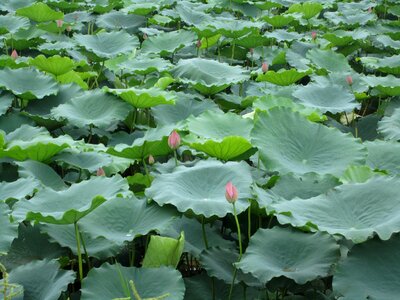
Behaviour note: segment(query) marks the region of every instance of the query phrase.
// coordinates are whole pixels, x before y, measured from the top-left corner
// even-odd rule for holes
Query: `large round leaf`
[[[72,152],[64,151],[52,159],[60,163],[63,162],[71,166],[76,168],[88,170],[90,172],[94,172],[101,168],[111,164],[113,161],[110,155],[106,154],[107,153],[93,151],[89,152]]]
[[[130,111],[130,106],[120,101],[116,97],[105,94],[99,90],[97,91],[91,91],[77,97],[71,99],[71,100],[52,109],[52,113],[55,117],[67,119],[70,124],[79,127],[83,127],[91,125],[106,129],[110,127],[115,128],[118,121],[123,121]]]
[[[293,94],[293,96],[300,100],[300,101],[304,106],[312,108],[317,109],[324,113],[328,111],[332,113],[345,112],[350,112],[354,110],[360,108],[360,104],[356,102],[353,94],[348,90],[343,89],[340,85],[331,85],[323,86],[316,84],[309,84],[306,86],[304,86],[296,90]]]
[[[240,66],[229,66],[228,64],[206,59],[198,58],[193,58],[191,59],[181,59],[178,63],[173,71],[174,76],[184,83],[190,84],[197,90],[204,94],[214,94],[224,89],[233,84],[242,82],[250,78]]]
[[[23,17],[19,17],[11,15],[1,15],[0,18],[0,33],[5,34],[3,33],[9,32],[13,34],[17,32],[20,28],[24,28],[25,29],[29,27],[30,25],[29,19]]]
[[[184,30],[177,30],[179,31],[165,32],[161,33],[150,37],[144,41],[141,48],[144,53],[154,53],[162,55],[160,56],[165,56],[174,52],[185,46],[193,45],[196,39],[196,35],[193,32]]]
[[[10,91],[16,95],[22,98],[30,100],[35,99],[35,98],[40,99],[46,96],[56,94],[58,91],[57,83],[53,79],[52,77],[43,74],[35,70],[30,68],[11,69],[5,68],[7,69],[0,70],[0,86]]]
[[[159,297],[168,300],[179,300],[184,298],[185,287],[180,273],[176,270],[167,267],[153,268],[146,268],[124,267],[118,264],[112,265],[105,263],[99,268],[92,269],[82,283],[82,300],[104,300],[128,298],[129,299],[135,299],[131,286],[129,282],[132,281],[139,295],[143,299],[155,299]]]
[[[314,65],[316,69],[325,69],[331,72],[345,72],[352,71],[347,59],[343,54],[336,52],[332,50],[324,50],[317,48],[308,51],[306,57],[311,60]]]
[[[4,202],[0,202],[0,226],[2,229],[2,233],[0,237],[0,254],[8,252],[9,249],[13,240],[17,237],[17,230],[18,224],[16,223],[12,223],[10,220],[9,214],[10,212],[9,208]]]
[[[31,196],[37,188],[39,190],[39,182],[35,180],[24,178],[20,178],[13,182],[0,182],[0,202],[1,200],[5,201],[9,199],[14,199],[18,200],[23,199],[27,196]]]
[[[400,204],[398,200],[398,196],[400,192],[400,180],[397,178],[389,178],[377,176],[363,183],[346,184],[337,187],[333,190],[324,195],[319,196],[306,200],[297,199],[273,205],[278,213],[277,217],[279,222],[285,224],[289,223],[298,227],[306,226],[312,229],[317,229],[321,231],[325,231],[331,234],[339,234],[357,243],[363,242],[369,238],[375,233],[383,240],[389,239],[392,234],[396,232],[400,232]]]
[[[121,69],[126,74],[135,74],[146,75],[153,72],[161,72],[170,69],[173,65],[168,61],[156,56],[155,57],[142,55],[136,57],[133,59],[127,59],[117,64],[118,70]]]
[[[38,68],[39,70],[56,75],[56,76],[61,75],[73,70],[75,66],[75,62],[69,58],[67,57],[62,57],[58,55],[53,56],[49,57],[45,57],[44,55],[39,55],[34,58],[29,59],[29,64]]]
[[[99,27],[105,28],[113,30],[118,30],[122,29],[128,32],[133,33],[137,33],[138,29],[146,24],[146,18],[142,16],[130,14],[126,14],[120,11],[112,11],[108,13],[101,15],[97,18],[96,23]]]
[[[328,235],[319,233],[312,234],[308,234],[296,231],[286,228],[275,227],[271,229],[259,229],[251,238],[250,243],[241,261],[235,265],[245,273],[250,273],[265,284],[273,278],[283,276],[292,279],[299,284],[303,284],[319,277],[324,277],[328,276],[334,263],[338,260],[340,255],[339,248],[334,239]]]
[[[277,72],[273,71],[269,71],[265,73],[259,74],[257,77],[257,81],[266,81],[281,86],[285,86],[293,84],[311,73],[311,71],[300,72],[294,69],[286,70],[283,69]]]
[[[389,240],[384,242],[376,238],[363,244],[355,245],[351,250],[348,257],[339,264],[335,275],[333,279],[333,289],[341,296],[340,299],[347,300],[360,299],[358,300],[373,299],[390,300],[398,298],[400,294],[400,286],[397,281],[400,277],[400,254],[398,250],[400,247],[400,240],[399,235],[395,235]]]
[[[58,12],[52,9],[47,5],[45,3],[39,2],[40,3],[35,3],[30,6],[25,7],[17,9],[16,12],[17,15],[28,17],[30,19],[37,22],[43,22],[63,19],[64,18],[64,14],[62,12]]]
[[[82,46],[88,50],[88,51],[92,52],[101,58],[111,58],[120,54],[131,52],[139,46],[139,42],[138,38],[129,34],[125,32],[120,31],[114,32],[116,31],[108,33],[106,32],[102,32],[95,35],[86,35],[78,34],[74,35],[75,40]]]
[[[400,173],[400,144],[396,142],[390,142],[375,140],[370,142],[366,142],[365,144],[368,150],[367,164],[372,168],[378,170],[385,171],[393,175]]]
[[[298,113],[286,108],[274,108],[267,112],[260,112],[257,116],[256,122],[251,134],[253,145],[257,146],[259,150],[261,159],[267,168],[285,173],[291,172],[301,174],[312,172],[337,175],[342,173],[348,165],[363,163],[365,158],[366,152],[364,148],[358,140],[352,138],[348,135],[343,134],[335,129],[326,127],[322,125],[309,122]]]
[[[247,164],[243,162],[239,163],[230,162],[225,164],[217,161],[209,160],[201,161],[192,167],[179,166],[172,173],[159,175],[155,177],[150,188],[146,189],[146,196],[152,199],[161,205],[170,204],[176,206],[179,211],[184,212],[191,210],[198,215],[203,215],[206,217],[217,216],[222,217],[229,213],[233,213],[232,205],[225,200],[225,186],[230,180],[236,186],[239,192],[239,197],[236,203],[237,211],[239,213],[245,210],[249,205],[247,199],[250,198],[250,187],[252,180],[250,170]]]
[[[393,140],[397,141],[400,140],[400,108],[396,108],[393,113],[392,115],[383,117],[381,121],[378,122],[378,129],[385,138],[385,139],[389,140]]]
[[[41,222],[56,224],[70,224],[76,222],[91,212],[107,200],[121,195],[125,196],[130,194],[127,182],[118,175],[111,178],[105,177],[98,177],[72,185],[69,189],[63,191],[57,192],[48,188],[45,188],[37,193],[32,199],[28,200],[20,201],[14,205],[13,216],[20,221],[25,220],[33,220]]]

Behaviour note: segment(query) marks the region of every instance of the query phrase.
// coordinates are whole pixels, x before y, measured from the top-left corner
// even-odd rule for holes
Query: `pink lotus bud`
[[[103,168],[99,168],[96,173],[96,176],[106,176],[105,171],[104,172]]]
[[[350,75],[346,77],[346,82],[349,83],[347,84],[351,86],[353,84],[353,80],[351,76]]]
[[[173,131],[168,138],[168,144],[171,149],[175,150],[180,146],[181,138],[180,140],[180,135],[175,131]]]
[[[72,31],[72,27],[71,26],[67,26],[66,30],[67,32],[71,32]]]
[[[61,20],[56,20],[57,27],[60,28],[61,28],[64,22],[64,21],[60,19]]]
[[[263,62],[262,65],[262,67],[261,68],[263,73],[266,73],[268,71],[269,67],[267,62]]]
[[[15,60],[19,57],[19,56],[16,50],[14,49],[11,54],[11,58]]]
[[[235,203],[238,198],[238,191],[236,187],[231,183],[233,182],[229,182],[226,184],[225,191],[226,189],[225,194],[226,200],[230,203]]]
[[[149,37],[148,36],[145,32],[143,35],[143,40],[145,40]]]
[[[314,31],[312,31],[311,34],[312,39],[315,40],[316,40],[317,36],[317,33]]]
[[[151,155],[149,155],[148,159],[148,163],[151,165],[155,163],[155,160],[153,156]]]
[[[197,40],[196,45],[197,48],[199,48],[203,45],[202,44],[201,40]]]
[[[249,51],[252,56],[254,53],[254,48],[250,48]]]

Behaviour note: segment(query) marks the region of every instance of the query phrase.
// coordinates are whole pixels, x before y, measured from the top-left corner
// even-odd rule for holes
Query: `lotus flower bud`
[[[148,159],[148,163],[151,165],[155,163],[155,160],[153,156],[151,155],[149,155]]]
[[[351,76],[350,75],[346,77],[346,82],[349,83],[347,84],[351,86],[353,84],[353,80]]]
[[[180,135],[175,131],[173,131],[168,138],[168,144],[171,149],[175,150],[180,146],[181,138],[180,140]]]
[[[63,20],[59,19],[60,20],[56,20],[57,27],[60,28],[61,28],[64,22]]]
[[[233,182],[228,182],[226,185],[225,190],[225,194],[226,200],[230,203],[235,203],[238,198],[238,191],[236,187],[231,183]]]
[[[266,73],[268,71],[269,67],[267,62],[263,62],[262,65],[262,67],[261,68],[263,73]]]
[[[201,40],[197,40],[196,45],[197,48],[199,48],[203,45],[202,44]]]
[[[103,168],[99,168],[96,173],[96,176],[106,176],[105,171],[104,172]]]
[[[249,51],[252,56],[254,53],[254,48],[250,48]]]
[[[145,32],[143,35],[143,40],[145,40],[149,37],[148,36]]]
[[[15,60],[19,57],[19,56],[16,50],[14,49],[11,54],[11,58]]]
[[[316,40],[317,36],[317,33],[314,31],[312,31],[311,34],[312,40]]]
[[[71,32],[72,31],[72,27],[71,26],[67,26],[66,30],[67,32]]]

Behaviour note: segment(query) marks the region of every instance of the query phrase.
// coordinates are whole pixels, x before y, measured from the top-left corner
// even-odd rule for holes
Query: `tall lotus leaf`
[[[320,69],[325,69],[331,72],[346,72],[353,71],[349,64],[347,58],[342,54],[336,52],[332,50],[323,50],[318,48],[314,48],[307,52],[306,57],[314,64],[315,68]]]
[[[370,68],[376,69],[382,72],[393,74],[400,74],[400,55],[392,55],[394,56],[380,58],[378,57],[366,56],[368,57],[360,57],[359,59],[363,65],[364,65]]]
[[[128,12],[126,13],[138,15],[145,16],[156,10],[159,6],[160,5],[151,2],[139,1],[136,3],[131,4],[123,9],[123,11]]]
[[[104,90],[109,93],[116,95],[128,103],[137,108],[147,108],[163,104],[174,104],[175,99],[175,95],[170,92],[164,91],[158,88],[153,87],[148,89],[138,88],[133,87],[126,89],[111,89],[106,87]]]
[[[95,35],[86,35],[78,34],[74,35],[74,38],[80,46],[95,54],[99,57],[103,59],[112,58],[118,55],[126,53],[131,52],[139,46],[139,42],[138,38],[127,33],[122,31],[116,32],[101,32]]]
[[[17,32],[20,28],[28,28],[30,25],[29,19],[23,17],[19,17],[11,15],[1,15],[0,18],[0,33],[5,34],[3,33],[9,32],[13,34]]]
[[[52,113],[55,117],[67,119],[70,124],[79,127],[83,127],[93,125],[97,127],[106,129],[110,127],[115,128],[118,122],[124,120],[130,110],[130,106],[120,101],[115,97],[104,93],[100,90],[94,91],[93,90],[80,96],[71,99],[71,100],[52,109]]]
[[[293,84],[308,75],[311,74],[311,70],[303,72],[300,72],[294,69],[286,70],[283,69],[277,72],[273,71],[269,71],[265,73],[262,73],[257,76],[257,81],[267,81],[277,85],[283,86],[287,86]]]
[[[64,151],[52,159],[60,163],[62,162],[77,168],[82,169],[88,170],[90,172],[94,172],[100,168],[110,165],[113,161],[110,155],[100,152],[92,151],[94,152],[70,152]]]
[[[143,53],[154,53],[159,54],[162,56],[166,56],[177,51],[185,46],[194,45],[197,37],[193,32],[184,30],[176,30],[178,31],[164,32],[154,36],[148,37],[143,43],[141,49]]]
[[[126,298],[131,299],[135,299],[129,281],[133,281],[139,295],[143,299],[154,299],[177,300],[182,300],[184,296],[185,286],[181,275],[178,271],[168,267],[152,268],[146,268],[124,267],[119,264],[111,265],[105,262],[101,267],[92,269],[82,283],[82,300],[100,300],[121,299]]]
[[[397,141],[400,140],[400,108],[396,108],[393,113],[392,115],[383,117],[378,123],[378,131],[384,136],[386,140],[393,140]]]
[[[6,94],[0,94],[0,116],[4,115],[11,106],[14,99],[13,95],[8,93]]]
[[[212,26],[216,28],[218,33],[230,38],[236,39],[247,34],[251,32],[258,32],[264,24],[261,22],[254,22],[241,19],[241,20],[234,19],[231,17],[218,17],[211,21]]]
[[[120,196],[126,196],[130,194],[127,182],[118,175],[110,178],[101,176],[72,185],[69,189],[58,192],[48,188],[45,188],[38,192],[32,199],[18,202],[14,205],[13,216],[20,221],[25,220],[34,220],[40,222],[56,224],[70,224],[78,221],[102,204],[108,199]]]
[[[72,284],[75,279],[75,275],[73,271],[69,270],[68,271],[60,269],[58,261],[45,259],[46,260],[37,260],[13,269],[9,275],[9,282],[22,285],[24,288],[24,299],[35,300],[58,300],[62,291],[66,291],[69,284]]]
[[[360,103],[356,102],[353,93],[349,93],[351,92],[342,88],[342,86],[333,84],[333,85],[322,86],[318,84],[309,84],[301,87],[294,92],[293,96],[300,100],[300,101],[304,106],[312,108],[317,109],[324,113],[328,111],[332,113],[345,112],[350,112],[361,107]]]
[[[143,27],[146,23],[146,18],[142,16],[131,14],[126,14],[120,11],[112,11],[106,14],[101,15],[100,14],[96,20],[96,24],[100,27],[115,30],[123,29],[131,33],[136,33],[140,27]]]
[[[69,58],[67,57],[62,57],[58,55],[53,56],[49,57],[45,57],[44,55],[39,55],[34,58],[29,59],[29,64],[36,67],[40,70],[58,76],[66,73],[73,70],[75,66],[75,62]]]
[[[206,59],[198,58],[194,58],[190,59],[181,59],[173,70],[172,72],[176,78],[178,78],[181,82],[190,84],[197,90],[202,93],[208,95],[217,93],[223,90],[233,84],[242,82],[250,78],[248,77],[245,70],[238,66],[229,66],[228,64]]]
[[[368,85],[372,87],[376,87],[378,91],[379,91],[386,95],[392,96],[396,96],[400,95],[400,78],[391,75],[379,77],[370,75],[369,76],[365,76],[363,79]]]
[[[154,57],[143,55],[141,55],[134,58],[126,60],[118,64],[118,69],[120,69],[126,74],[136,74],[145,75],[149,74],[153,72],[161,72],[167,70],[172,67],[172,64],[165,60],[159,57]]]
[[[274,207],[279,214],[277,216],[279,222],[285,224],[289,223],[297,227],[305,226],[327,232],[331,234],[340,234],[356,243],[360,243],[365,241],[375,233],[383,240],[389,239],[392,234],[400,231],[400,205],[398,200],[398,196],[400,192],[400,180],[397,178],[389,178],[381,176],[376,176],[363,183],[346,184],[338,187],[324,195],[305,200],[296,199],[291,201],[277,204]]]
[[[0,227],[2,228],[2,232],[0,238],[0,254],[5,253],[7,253],[10,247],[12,242],[17,236],[17,232],[18,224],[16,223],[12,223],[9,216],[10,212],[9,208],[5,203],[1,201],[0,204]]]
[[[275,28],[279,28],[284,27],[290,24],[294,19],[292,16],[288,15],[274,15],[272,16],[264,16],[262,19],[273,26]]]
[[[299,40],[304,37],[303,36],[303,35],[296,32],[291,31],[290,33],[289,31],[282,29],[276,29],[278,30],[273,30],[275,31],[265,33],[264,36],[268,37],[269,38],[274,38],[279,42],[286,41],[290,41]]]
[[[299,284],[304,284],[319,277],[325,277],[329,275],[332,267],[340,257],[339,245],[337,245],[335,239],[326,234],[318,233],[310,234],[304,233],[287,228],[275,227],[271,229],[260,229],[253,235],[242,259],[236,266],[245,273],[250,273],[264,283],[269,281],[274,278],[282,276],[292,279]]]
[[[181,212],[192,211],[197,215],[202,215],[206,217],[210,217],[214,216],[223,217],[228,213],[233,213],[232,205],[225,200],[225,186],[230,180],[236,186],[239,192],[239,197],[236,203],[236,209],[238,213],[243,212],[249,205],[247,199],[251,197],[250,187],[252,180],[249,166],[243,162],[238,163],[234,162],[229,162],[225,164],[218,161],[208,160],[198,162],[194,167],[178,166],[172,173],[159,175],[155,177],[150,188],[146,189],[145,193],[147,197],[156,201],[159,205],[170,204],[174,205]]]
[[[291,5],[287,11],[287,13],[301,13],[304,17],[304,18],[308,20],[317,15],[321,12],[324,7],[319,3],[307,2],[303,2],[305,3],[298,3]]]
[[[223,160],[229,160],[239,156],[252,148],[250,141],[250,132],[253,126],[251,120],[243,118],[235,114],[231,113],[222,114],[217,112],[208,111],[197,117],[192,117],[188,119],[187,126],[192,135],[184,140],[189,144],[191,148],[207,153],[208,155],[216,157]]]
[[[40,3],[35,3],[30,6],[17,9],[16,14],[20,16],[24,16],[36,22],[43,22],[50,21],[59,20],[64,18],[64,14],[62,12],[58,12],[52,9],[47,5],[45,3],[39,2]]]
[[[366,146],[368,150],[368,154],[366,163],[373,169],[378,170],[385,171],[392,175],[400,174],[400,144],[396,142],[389,142],[376,140],[369,142],[365,142],[365,146]]]
[[[31,196],[35,190],[39,188],[39,182],[35,180],[24,178],[20,178],[13,182],[0,182],[0,200],[5,201],[9,199],[14,199],[18,200],[23,199],[27,196]]]
[[[351,164],[359,164],[365,161],[366,152],[360,141],[353,138],[348,134],[344,134],[335,129],[322,125],[309,122],[298,113],[286,108],[274,108],[267,112],[260,112],[257,116],[254,128],[251,133],[252,139],[252,144],[258,148],[260,153],[260,158],[268,169],[276,170],[283,173],[287,173],[291,172],[299,174],[314,172],[321,174],[328,174],[339,175]]]
[[[43,74],[33,69],[29,68],[11,69],[6,68],[0,71],[0,87],[3,87],[18,96],[24,99],[31,100],[36,98],[40,99],[46,96],[56,94],[58,90],[57,84],[52,77]]]
[[[122,245],[127,241],[132,241],[135,237],[148,234],[151,230],[160,231],[169,226],[171,222],[176,215],[175,210],[171,208],[161,208],[154,204],[148,204],[143,200],[139,200],[133,197],[125,199],[117,198],[109,200],[80,222],[80,227],[93,238],[103,237],[112,242],[118,245]]]
[[[343,296],[339,298],[345,300],[356,299],[381,299],[383,300],[396,299],[400,293],[400,287],[397,280],[400,276],[400,259],[399,255],[400,239],[398,234],[387,241],[382,241],[376,238],[363,244],[355,245],[346,259],[339,263],[337,270],[333,279],[333,288],[339,296]]]

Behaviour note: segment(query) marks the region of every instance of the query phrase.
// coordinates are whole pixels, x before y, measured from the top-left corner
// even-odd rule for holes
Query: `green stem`
[[[251,235],[251,202],[249,199],[250,205],[248,209],[248,241],[250,241]]]
[[[177,168],[178,165],[177,152],[178,151],[174,150],[174,155],[175,165]]]
[[[80,241],[81,239],[82,246],[84,250],[86,262],[88,266],[89,271],[91,268],[91,264],[89,258],[89,257],[85,243],[81,232],[79,232],[80,236]]]
[[[234,38],[232,45],[232,49],[231,62],[231,66],[233,63],[235,51],[235,40]]]
[[[74,222],[75,232],[75,236],[77,245],[77,249],[79,270],[79,278],[81,282],[83,279],[83,270],[82,257],[81,248],[80,235],[78,226],[77,222]]]
[[[130,280],[129,283],[133,293],[136,300],[142,300],[141,296],[139,294],[133,281],[134,280]]]
[[[242,255],[242,248],[241,231],[239,221],[237,215],[235,204],[233,201],[233,211],[236,224],[238,233],[239,249],[239,256],[237,262],[240,262]],[[234,271],[231,285],[228,299],[231,300],[232,296],[233,289],[237,273],[237,269],[235,265],[234,267]]]
[[[202,233],[203,239],[206,249],[210,248],[209,247],[207,238],[206,234],[205,225],[205,218],[206,217],[202,216]]]
[[[145,159],[143,157],[142,161],[146,175],[148,179],[149,181],[150,179],[150,177],[146,162],[145,163]]]

